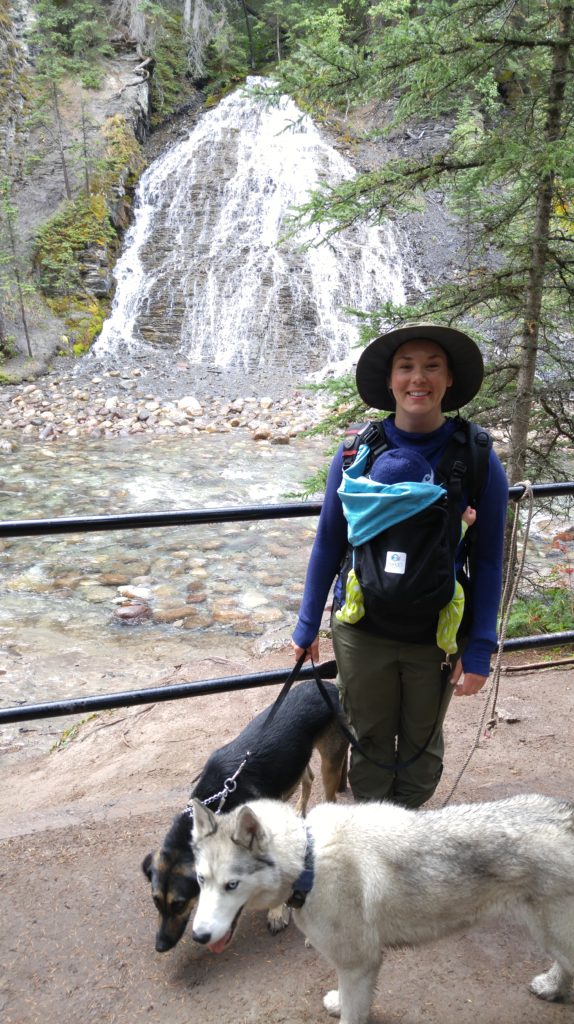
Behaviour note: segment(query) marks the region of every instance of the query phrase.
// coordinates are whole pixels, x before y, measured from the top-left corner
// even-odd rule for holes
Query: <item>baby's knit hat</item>
[[[434,483],[434,473],[428,461],[417,452],[403,448],[394,448],[384,452],[375,459],[369,475],[374,481],[384,484],[391,484],[407,482],[415,482]]]

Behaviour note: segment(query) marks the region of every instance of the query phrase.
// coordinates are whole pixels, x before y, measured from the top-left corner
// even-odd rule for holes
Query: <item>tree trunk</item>
[[[85,111],[85,107],[82,100],[81,107],[81,128],[82,148],[85,188],[86,196],[90,196],[90,173],[89,162],[88,141],[87,137],[88,129]]]
[[[27,347],[28,356],[32,357],[33,355],[27,321],[24,299],[24,294],[18,264],[18,255],[16,238],[10,212],[6,213],[6,222],[8,231],[8,235],[13,263],[13,272],[17,290],[20,310],[21,320]]]
[[[248,11],[247,10],[245,0],[241,0],[246,26],[249,44],[250,66],[252,70],[256,69],[251,28]]]
[[[68,199],[72,199],[72,193],[69,180],[63,141],[63,132],[60,112],[59,109],[56,83],[52,80],[51,84],[52,88],[52,96],[56,121],[56,134],[65,187],[66,195]]]
[[[528,283],[526,288],[524,314],[521,335],[521,352],[515,403],[511,428],[511,452],[508,469],[511,483],[524,479],[529,426],[533,399],[534,384],[539,344],[540,322],[548,250],[552,203],[555,191],[555,175],[551,170],[541,179],[536,196],[536,212]],[[552,143],[560,137],[566,81],[571,46],[570,39],[573,9],[572,3],[567,3],[562,7],[560,31],[557,37],[548,90],[547,115],[544,135],[546,143]]]

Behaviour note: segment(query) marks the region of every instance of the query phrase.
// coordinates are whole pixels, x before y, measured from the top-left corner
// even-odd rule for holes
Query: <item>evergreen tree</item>
[[[454,280],[432,288],[416,306],[380,309],[366,318],[371,337],[380,330],[381,319],[394,322],[418,316],[448,323],[465,318],[485,348],[494,337],[484,400],[508,431],[511,443],[509,474],[514,481],[525,475],[550,477],[558,465],[552,461],[563,436],[574,442],[570,401],[573,356],[574,301],[574,153],[573,0],[517,0],[513,3],[484,0],[387,0],[381,3],[325,5],[322,13],[308,21],[305,34],[288,62],[279,67],[284,87],[304,97],[313,109],[326,103],[339,106],[375,99],[386,100],[393,110],[390,127],[443,118],[454,127],[440,147],[412,158],[391,160],[384,167],[314,194],[299,215],[299,223],[331,222],[333,232],[358,220],[380,221],[416,203],[429,189],[445,191],[468,231],[469,245]]]
[[[17,211],[11,200],[9,178],[3,178],[0,182],[0,355],[11,355],[13,349],[12,342],[6,333],[5,323],[7,318],[4,311],[17,308],[26,343],[27,353],[31,358],[32,352],[25,300],[26,287],[23,278],[16,229]],[[16,297],[14,301],[13,292]]]
[[[98,77],[95,67],[98,57],[114,53],[108,41],[109,29],[102,6],[94,0],[36,0],[34,7],[35,19],[29,37],[37,56],[37,62],[41,67],[44,57],[48,58],[53,69],[54,54],[58,56],[61,72],[80,75],[87,87],[97,85]]]

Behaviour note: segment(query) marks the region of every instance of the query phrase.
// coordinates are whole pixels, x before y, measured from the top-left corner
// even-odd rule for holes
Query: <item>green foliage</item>
[[[14,37],[10,0],[0,0],[0,48],[2,52],[2,60],[0,64],[0,110],[4,113],[0,117],[2,121],[13,113],[24,90],[25,66],[25,55],[23,49]]]
[[[145,159],[132,129],[121,115],[114,115],[106,120],[102,128],[102,133],[105,143],[103,155],[96,165],[93,187],[101,192],[107,194],[123,176],[127,169],[129,176],[128,184],[133,184],[137,179],[145,167]]]
[[[63,321],[72,352],[76,356],[80,356],[86,353],[95,339],[99,336],[105,319],[109,316],[110,308],[110,302],[106,299],[99,299],[88,293],[75,292],[70,295],[48,298],[48,304],[54,313]],[[69,349],[63,348],[63,354],[69,354]]]
[[[444,143],[410,148],[412,155],[386,161],[381,167],[331,187],[323,185],[312,194],[291,223],[291,232],[317,224],[325,224],[327,237],[359,221],[376,224],[401,212],[423,207],[427,192],[444,193],[466,234],[466,251],[449,281],[433,283],[417,303],[401,308],[386,307],[369,312],[366,340],[380,332],[382,323],[393,325],[415,319],[485,325],[478,338],[489,359],[489,382],[482,405],[512,437],[512,475],[544,476],[563,439],[573,440],[570,398],[573,361],[562,340],[574,332],[574,238],[570,200],[574,187],[574,86],[571,0],[547,0],[539,5],[520,0],[510,6],[496,0],[431,0],[416,6],[409,0],[387,0],[363,10],[359,29],[347,4],[325,5],[308,16],[303,37],[294,39],[292,54],[275,69],[281,85],[306,103],[313,113],[376,100],[384,114],[383,134],[439,119],[444,123]],[[501,383],[514,390],[513,406]]]
[[[37,74],[51,80],[69,74],[79,77],[86,88],[98,88],[102,79],[98,64],[99,57],[113,55],[113,50],[108,41],[108,27],[102,9],[102,5],[94,0],[37,0],[34,6],[35,22],[29,34],[29,41],[35,51]]]
[[[15,339],[13,335],[0,334],[0,365],[8,359],[13,358],[16,354]]]
[[[141,0],[137,8],[145,15],[147,29],[149,53],[155,60],[154,72],[151,78],[152,126],[159,124],[185,102],[186,96],[191,93],[192,87],[188,79],[187,45],[182,30],[181,5],[158,3],[153,0]]]
[[[534,635],[574,630],[574,616],[573,593],[569,588],[561,587],[549,587],[532,596],[520,598],[515,601],[510,615],[507,632],[508,637],[514,637]]]
[[[22,271],[17,230],[17,210],[12,201],[11,192],[11,182],[8,177],[0,178],[0,348],[2,356],[6,358],[14,354],[14,339],[6,332],[5,319],[8,315],[12,323],[20,321],[25,336],[28,355],[32,356],[31,344],[27,318],[26,300],[32,290]]]
[[[227,8],[226,17],[221,19],[213,32],[204,54],[205,91],[209,103],[225,94],[245,80],[246,75],[253,72],[250,60],[250,42],[247,34],[245,18],[239,2]],[[265,59],[265,43],[262,39],[261,23],[250,19],[252,30],[252,43],[256,65]]]
[[[42,289],[46,295],[69,294],[82,285],[79,270],[79,256],[87,247],[96,245],[102,248],[116,245],[116,236],[108,216],[105,199],[100,193],[88,196],[81,196],[65,205],[44,224],[37,235],[34,260]]]
[[[93,713],[74,723],[63,731],[59,737],[50,748],[50,753],[54,753],[69,746],[79,734],[83,726],[94,720],[99,716],[95,713]]]
[[[81,272],[86,251],[97,248],[114,254],[117,247],[117,236],[109,220],[105,198],[100,192],[87,196],[83,195],[68,203],[43,226],[36,239],[34,262],[40,286],[52,311],[64,320],[67,332],[74,339],[73,350],[76,355],[85,353],[101,330],[102,324],[109,312],[109,301],[96,299],[83,285]]]

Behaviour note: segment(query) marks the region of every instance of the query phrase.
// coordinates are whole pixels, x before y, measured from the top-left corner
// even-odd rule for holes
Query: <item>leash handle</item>
[[[263,724],[262,732],[268,728],[288,693],[299,673],[305,660],[306,652],[303,652],[295,664],[295,665],[287,677],[274,703],[271,708],[269,713]]]

